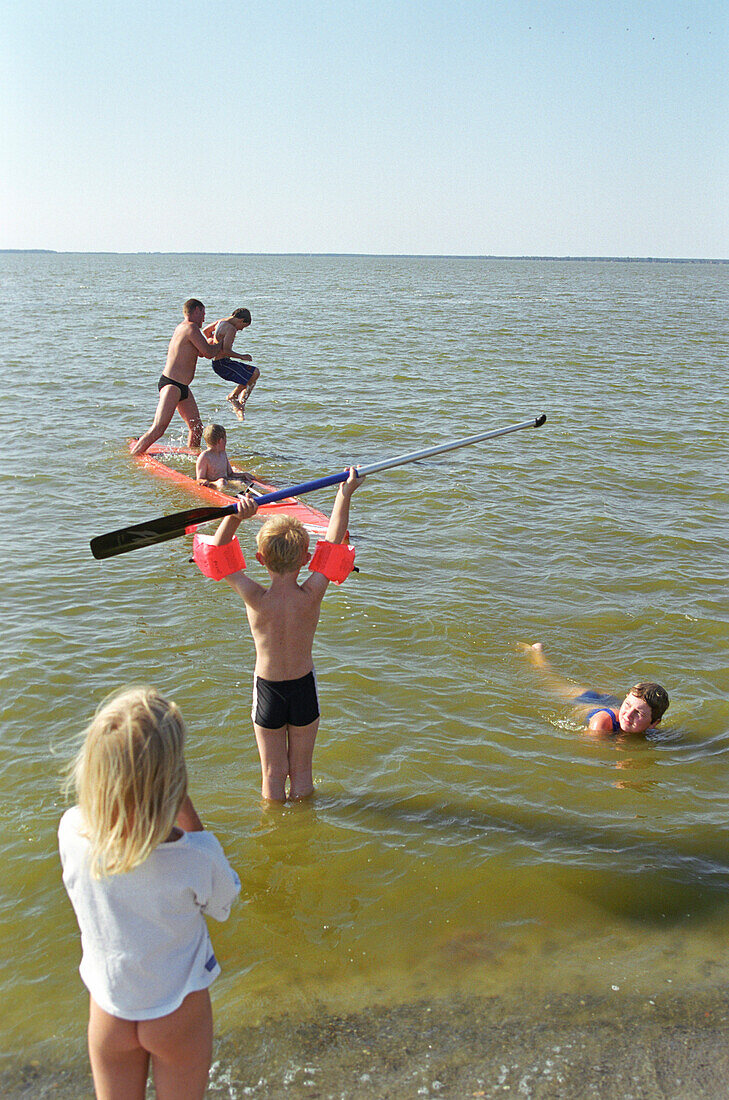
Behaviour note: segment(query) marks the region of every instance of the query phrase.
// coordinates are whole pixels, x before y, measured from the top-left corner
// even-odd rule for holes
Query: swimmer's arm
[[[605,709],[597,713],[591,718],[587,728],[587,732],[600,736],[613,735],[613,722],[611,717]]]
[[[189,795],[186,795],[180,807],[176,821],[176,826],[186,832],[191,832],[204,831],[204,827],[194,807]]]
[[[252,362],[252,357],[248,354],[240,354],[232,350],[233,342],[237,334],[235,329],[230,325],[225,328],[222,337],[222,341],[223,355],[228,358],[231,358],[246,362]]]
[[[205,338],[209,340],[212,339],[213,333],[215,329],[217,322],[214,322],[207,325],[202,329],[202,333]]]
[[[248,605],[256,605],[266,593],[266,588],[248,576],[245,572],[241,570],[226,577],[224,579],[228,584],[243,600]]]
[[[251,517],[257,510],[257,505],[255,499],[247,493],[243,498],[237,501],[237,512],[224,518],[213,536],[212,541],[213,545],[225,545],[232,541],[242,521]],[[256,602],[267,591],[262,585],[248,577],[242,569],[223,578],[243,599],[247,604]]]

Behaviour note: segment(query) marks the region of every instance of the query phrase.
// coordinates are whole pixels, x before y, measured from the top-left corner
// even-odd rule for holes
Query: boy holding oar
[[[223,579],[243,598],[256,651],[252,718],[261,762],[263,799],[285,803],[287,778],[290,800],[302,800],[313,793],[312,761],[320,714],[312,653],[314,636],[319,620],[322,600],[331,578],[339,583],[352,568],[354,552],[343,544],[348,528],[351,495],[364,480],[351,466],[347,480],[339,486],[324,542],[319,543],[311,563],[312,574],[299,584],[299,572],[310,559],[308,533],[299,520],[287,515],[270,517],[258,532],[256,559],[267,569],[271,582],[268,589],[244,574],[245,563],[235,534],[241,521],[255,514],[256,503],[248,494],[239,502],[237,513],[224,518],[213,537],[204,540],[196,535],[195,560],[204,573],[216,579]]]

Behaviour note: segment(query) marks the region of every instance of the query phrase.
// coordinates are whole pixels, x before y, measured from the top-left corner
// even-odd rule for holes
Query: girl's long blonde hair
[[[69,770],[68,787],[74,788],[91,845],[90,871],[93,878],[127,872],[141,864],[158,844],[167,839],[173,827],[181,804],[187,792],[187,774],[183,751],[185,727],[177,705],[161,696],[153,687],[139,686],[121,690],[103,701],[85,732],[84,743]]]

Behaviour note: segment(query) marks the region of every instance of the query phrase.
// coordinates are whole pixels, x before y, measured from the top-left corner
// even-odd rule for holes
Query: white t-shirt
[[[89,873],[89,839],[82,834],[83,819],[78,805],[64,813],[58,830],[63,880],[79,922],[83,955],[79,969],[83,981],[98,1005],[113,1016],[131,1020],[155,1019],[173,1012],[190,992],[208,987],[220,971],[209,937],[204,914],[221,921],[229,916],[231,904],[240,891],[240,879],[230,866],[217,839],[208,831],[185,833],[176,841],[161,843],[141,865],[128,872],[94,880]]]

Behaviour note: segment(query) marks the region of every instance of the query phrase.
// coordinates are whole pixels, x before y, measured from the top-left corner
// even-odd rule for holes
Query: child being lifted
[[[195,538],[195,560],[206,575],[225,580],[244,600],[256,651],[252,717],[261,762],[263,799],[285,803],[287,778],[290,800],[302,800],[313,793],[312,761],[320,714],[312,653],[313,641],[320,614],[321,603],[330,579],[338,581],[351,569],[355,552],[342,544],[347,534],[351,496],[364,479],[350,466],[348,480],[340,485],[327,529],[326,542],[320,543],[310,565],[315,570],[301,583],[297,580],[301,569],[310,560],[308,532],[298,519],[288,515],[270,517],[258,531],[256,559],[267,569],[271,583],[268,589],[243,573],[245,565],[235,533],[241,521],[255,514],[256,503],[248,494],[239,502],[237,514],[225,517],[211,539]],[[342,572],[337,571],[337,558],[346,559]]]

